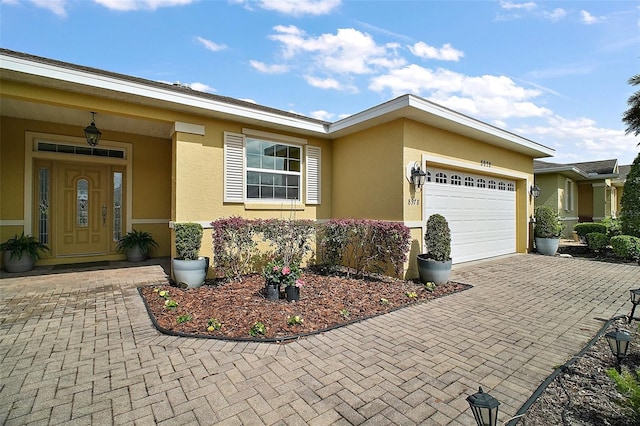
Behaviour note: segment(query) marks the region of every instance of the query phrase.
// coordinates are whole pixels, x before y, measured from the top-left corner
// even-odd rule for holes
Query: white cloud
[[[604,17],[598,17],[591,15],[588,11],[584,10],[580,10],[581,20],[584,24],[589,25],[595,24],[603,22],[606,18]]]
[[[536,8],[537,6],[535,2],[515,3],[511,1],[505,0],[504,0],[500,2],[500,4],[501,8],[507,10],[521,10],[530,11]]]
[[[418,42],[412,46],[408,46],[409,50],[416,56],[427,59],[435,59],[447,61],[459,61],[460,58],[464,56],[464,53],[453,48],[449,43],[445,44],[440,48],[433,47],[423,42]]]
[[[196,40],[209,50],[214,51],[218,51],[223,50],[227,48],[227,46],[223,44],[219,44],[212,41],[199,36],[198,37],[197,35]]]
[[[289,66],[279,64],[267,65],[261,62],[255,60],[251,60],[250,65],[255,69],[263,73],[268,74],[278,74],[286,72],[289,70]]]
[[[215,89],[206,84],[197,82],[193,82],[195,83],[186,84],[192,89],[198,91],[211,93],[215,92]]]
[[[564,9],[560,8],[557,8],[550,12],[546,11],[542,12],[545,17],[553,22],[556,22],[564,18],[567,14],[567,13]]]
[[[312,111],[310,114],[311,117],[321,120],[326,121],[331,121],[331,120],[334,116],[334,114],[323,110],[318,110],[316,111]]]
[[[47,9],[57,15],[61,17],[66,17],[67,15],[66,8],[67,4],[67,0],[30,0],[35,6]],[[1,4],[19,4],[19,1],[12,1],[2,0]]]
[[[159,8],[165,7],[180,6],[187,5],[197,0],[92,0],[95,2],[109,9],[121,11],[146,10],[155,10]]]
[[[325,15],[330,13],[341,5],[341,0],[260,0],[256,1],[248,0],[231,0],[230,3],[240,4],[249,10],[253,10],[254,6],[267,10],[274,11],[288,15],[296,16],[307,15]]]
[[[331,78],[324,78],[324,79],[311,76],[305,76],[305,81],[310,85],[317,88],[326,89],[332,89],[336,90],[345,91],[357,92],[357,87],[350,85],[345,85],[341,84],[338,80]]]

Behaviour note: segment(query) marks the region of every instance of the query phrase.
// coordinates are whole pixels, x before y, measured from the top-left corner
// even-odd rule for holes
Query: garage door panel
[[[427,182],[424,187],[425,212],[427,218],[431,215],[437,213],[442,214],[447,220],[451,229],[452,239],[452,258],[454,263],[458,263],[501,255],[515,252],[515,230],[516,226],[515,201],[515,192],[497,189],[497,182],[504,182],[506,187],[512,182],[496,178],[482,177],[487,181],[492,180],[496,181],[496,189],[469,187],[444,183]],[[462,182],[467,175],[457,172],[455,174],[462,176]],[[449,177],[454,173],[442,171]],[[432,178],[438,170],[431,170]],[[468,175],[473,177],[475,182],[479,176],[475,175]]]

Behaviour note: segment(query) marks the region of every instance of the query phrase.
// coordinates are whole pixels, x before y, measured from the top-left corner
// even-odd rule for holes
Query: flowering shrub
[[[257,222],[237,217],[231,217],[217,220],[211,223],[213,230],[212,232],[215,264],[223,273],[228,279],[235,279],[240,280],[242,276],[250,271],[250,263],[252,259],[257,253],[257,243],[254,238],[258,230]]]
[[[315,231],[315,227],[313,222],[309,220],[295,220],[269,219],[260,221],[258,227],[263,237],[274,250],[274,257],[280,259],[286,264],[300,264],[306,255],[310,253],[312,249],[311,242]]]
[[[410,247],[410,231],[406,226],[400,223],[368,220],[341,219],[335,220],[319,225],[318,230],[321,262],[330,270],[334,270],[341,265],[346,266],[362,277],[366,273],[381,273],[386,271],[391,267],[396,276],[400,275]]]
[[[266,265],[263,271],[263,275],[267,284],[276,285],[295,286],[302,287],[304,283],[300,278],[302,272],[298,264],[287,265],[281,260],[274,260]]]

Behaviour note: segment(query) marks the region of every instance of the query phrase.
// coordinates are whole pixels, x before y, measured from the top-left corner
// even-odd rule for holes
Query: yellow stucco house
[[[23,231],[44,240],[52,249],[39,264],[53,264],[123,259],[116,249],[117,238],[132,229],[150,231],[161,246],[150,254],[168,257],[172,252],[171,223],[197,221],[207,228],[212,220],[237,215],[249,218],[290,217],[292,209],[298,219],[362,218],[402,222],[411,228],[414,241],[406,276],[416,276],[415,255],[421,251],[425,223],[429,215],[438,211],[448,219],[452,232],[452,255],[455,263],[529,250],[529,218],[533,212],[533,159],[553,156],[553,149],[412,95],[405,95],[333,123],[313,119],[235,99],[195,91],[183,86],[150,81],[7,50],[0,50],[0,241]],[[91,121],[95,111],[95,126],[103,133],[97,147],[89,146],[83,132]],[[420,189],[408,181],[413,167],[426,172],[426,182]],[[210,232],[205,232],[202,255],[212,255]]]
[[[571,237],[575,224],[582,222],[596,222],[608,218],[616,218],[620,208],[620,202],[625,181],[631,165],[620,166],[616,159],[596,161],[562,164],[538,160],[534,161],[535,184],[540,188],[540,197],[535,201],[535,205],[547,205],[557,211],[564,225],[563,232],[563,237]]]

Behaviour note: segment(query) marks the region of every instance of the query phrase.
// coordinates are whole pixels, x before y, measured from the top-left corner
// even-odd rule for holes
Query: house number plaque
[[[408,198],[408,205],[411,206],[415,206],[419,205],[419,199],[414,198],[410,198],[409,200]]]

